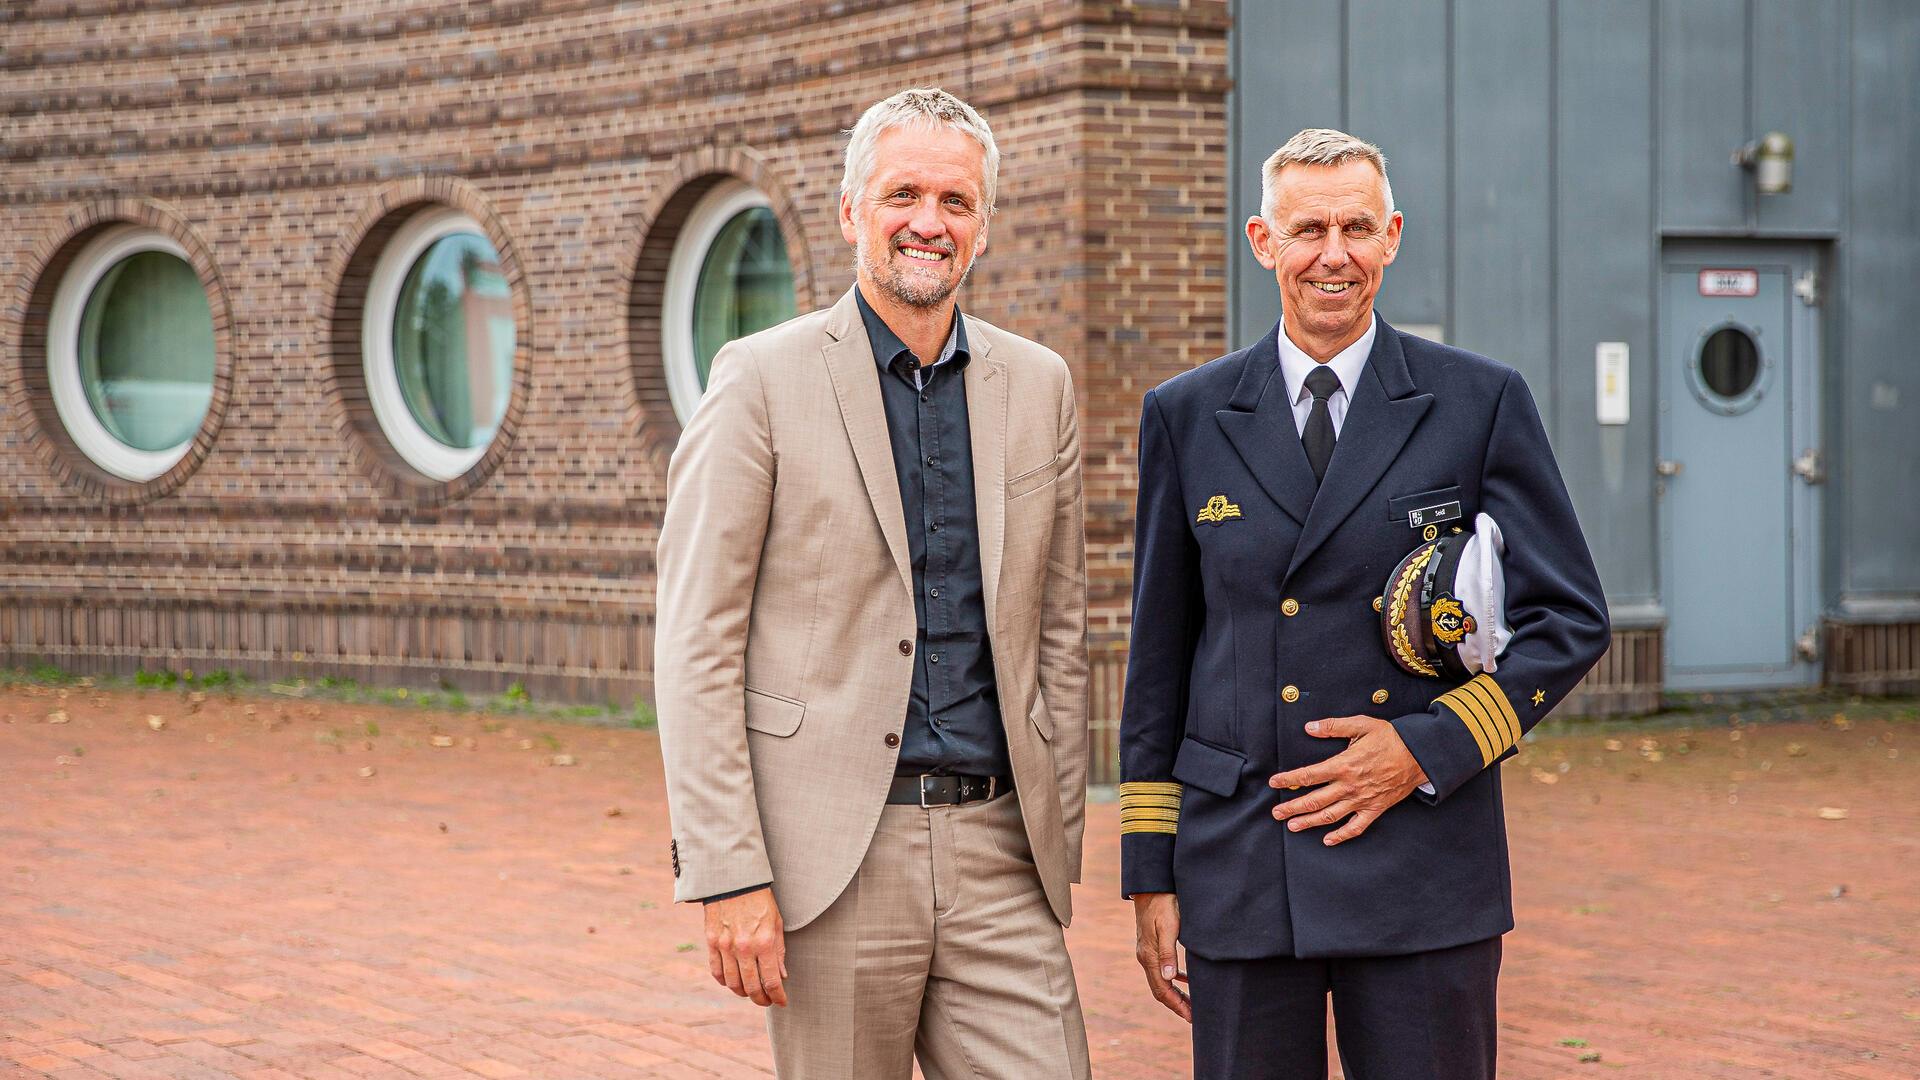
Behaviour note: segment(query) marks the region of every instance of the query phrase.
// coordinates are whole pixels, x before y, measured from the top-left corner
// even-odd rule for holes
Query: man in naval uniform
[[[1513,924],[1498,761],[1579,682],[1610,642],[1602,590],[1531,394],[1518,372],[1486,358],[1398,332],[1374,314],[1373,301],[1403,233],[1379,148],[1343,133],[1314,128],[1289,139],[1264,165],[1262,211],[1245,226],[1255,257],[1278,281],[1283,317],[1259,342],[1157,386],[1143,400],[1132,643],[1121,732],[1123,893],[1135,902],[1139,956],[1154,996],[1192,1023],[1197,1078],[1323,1078],[1328,997],[1347,1076],[1361,1080],[1492,1077],[1501,937]],[[1466,608],[1443,593],[1472,560],[1436,547],[1472,522],[1485,550],[1503,548],[1501,613],[1482,612],[1472,668],[1434,650],[1468,641]],[[1456,576],[1435,578],[1438,559]]]

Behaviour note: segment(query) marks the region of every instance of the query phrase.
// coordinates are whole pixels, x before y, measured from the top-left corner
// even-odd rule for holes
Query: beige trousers
[[[957,807],[886,806],[866,855],[847,889],[818,919],[787,937],[789,1007],[766,1010],[776,1065],[781,1080],[909,1080],[916,1055],[927,1080],[1082,1080],[1090,1075],[1085,1029],[1063,933],[1044,896],[1014,794]]]

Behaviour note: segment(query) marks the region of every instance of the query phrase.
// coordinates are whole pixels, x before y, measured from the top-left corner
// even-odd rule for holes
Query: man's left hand
[[[1350,739],[1349,748],[1322,762],[1272,776],[1269,787],[1288,789],[1324,784],[1315,791],[1276,806],[1272,814],[1296,831],[1347,821],[1322,840],[1329,847],[1360,836],[1380,816],[1427,781],[1427,777],[1391,722],[1368,716],[1333,717],[1306,724],[1306,732],[1317,737]]]

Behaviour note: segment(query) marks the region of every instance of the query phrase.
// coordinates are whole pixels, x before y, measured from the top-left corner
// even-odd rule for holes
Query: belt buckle
[[[923,809],[930,809],[932,808],[927,801],[927,786],[926,781],[930,778],[932,774],[921,774],[918,776],[919,794],[919,806]]]

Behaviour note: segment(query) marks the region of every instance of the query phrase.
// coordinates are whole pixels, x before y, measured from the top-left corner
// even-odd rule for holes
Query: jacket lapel
[[[1242,374],[1227,408],[1215,413],[1222,430],[1264,490],[1285,512],[1304,525],[1314,504],[1316,484],[1287,397],[1285,381],[1279,374],[1278,336],[1281,324],[1277,324],[1249,350]]]
[[[994,627],[1005,540],[1005,460],[1008,424],[1009,382],[1004,363],[990,358],[992,340],[975,320],[967,326],[968,341],[973,354],[964,372],[985,613],[989,629]]]
[[[1288,577],[1318,549],[1369,494],[1389,468],[1433,401],[1432,394],[1415,394],[1398,333],[1381,318],[1378,323],[1374,345],[1353,393],[1332,457],[1287,569]]]
[[[872,506],[898,570],[903,587],[912,595],[911,564],[898,478],[894,467],[892,447],[872,349],[851,288],[830,312],[827,324],[828,341],[823,348],[825,363],[834,386],[843,421]]]

